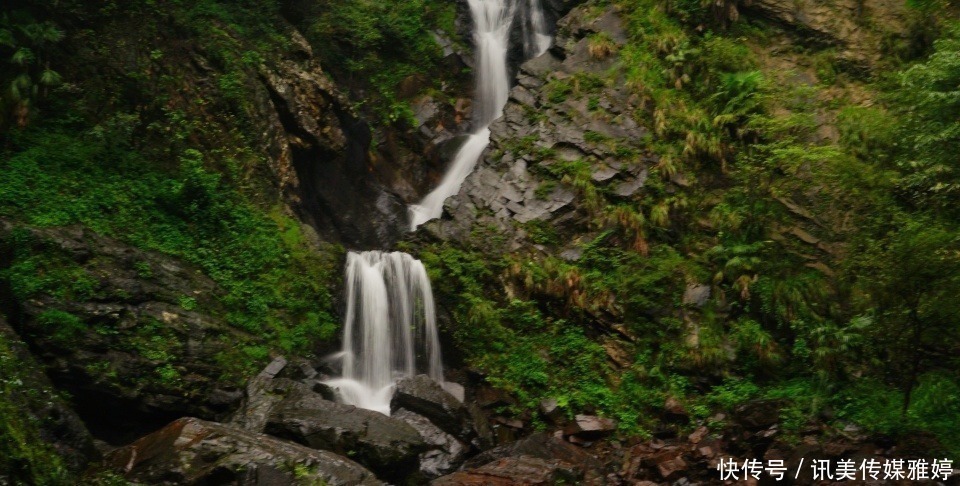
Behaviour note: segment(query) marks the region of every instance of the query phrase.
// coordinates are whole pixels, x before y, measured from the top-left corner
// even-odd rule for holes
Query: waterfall
[[[346,268],[346,312],[344,322],[342,351],[336,355],[342,362],[342,377],[325,382],[336,389],[343,402],[389,415],[394,386],[398,379],[424,372],[461,400],[463,391],[459,385],[444,382],[441,354],[431,285],[423,264],[406,253],[369,251],[348,253]],[[477,86],[474,104],[473,131],[460,149],[440,184],[418,204],[409,207],[412,230],[426,221],[440,217],[445,199],[456,194],[490,142],[490,124],[501,116],[509,96],[510,83],[507,59],[511,32],[516,17],[520,17],[525,56],[535,56],[547,51],[551,42],[540,0],[468,0],[475,27]]]
[[[338,354],[342,362],[342,378],[327,380],[327,384],[337,389],[343,402],[389,415],[393,388],[397,380],[425,371],[435,381],[444,385],[442,363],[432,290],[425,268],[422,263],[405,253],[369,251],[360,253],[350,252],[347,257],[346,272],[346,313],[344,321],[342,352]],[[425,354],[425,363],[418,368],[417,350]]]
[[[532,57],[538,57],[547,51],[552,43],[552,37],[549,33],[545,16],[541,4],[541,0],[529,0],[528,9],[529,7],[530,28],[525,37],[525,52]]]
[[[475,27],[474,37],[476,48],[476,90],[473,120],[474,130],[454,158],[450,167],[439,185],[420,202],[409,207],[411,230],[415,230],[422,223],[441,216],[445,199],[457,194],[464,180],[471,173],[490,140],[489,125],[501,115],[509,96],[510,84],[507,56],[512,25],[516,16],[524,13],[530,18],[521,20],[524,30],[524,49],[528,54],[539,55],[546,51],[552,41],[548,32],[540,0],[468,0]],[[516,2],[527,2],[526,8],[517,8],[523,6]]]

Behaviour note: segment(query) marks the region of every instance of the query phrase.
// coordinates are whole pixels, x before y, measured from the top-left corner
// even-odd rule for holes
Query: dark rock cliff
[[[65,295],[60,288],[0,290],[0,301],[14,328],[46,368],[56,386],[70,392],[79,415],[100,439],[120,444],[185,414],[215,419],[237,404],[241,394],[237,384],[225,379],[232,345],[250,339],[215,316],[223,313],[216,298],[222,291],[195,267],[165,255],[143,251],[79,227],[27,230],[0,219],[0,254],[6,255],[4,267],[40,253],[59,262],[42,270],[50,273],[60,268],[73,273],[75,291],[84,295]],[[17,232],[16,249],[10,236]]]

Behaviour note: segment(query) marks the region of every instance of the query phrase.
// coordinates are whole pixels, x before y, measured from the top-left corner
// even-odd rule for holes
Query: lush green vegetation
[[[51,68],[47,53],[63,38],[63,32],[50,21],[36,22],[28,12],[15,10],[3,13],[0,17],[0,59],[4,60],[3,74],[0,78],[0,87],[3,93],[0,97],[0,130],[10,125],[26,126],[33,113],[33,107],[39,98],[47,95],[50,89],[61,83],[61,75]]]
[[[237,181],[205,169],[202,153],[192,149],[185,150],[175,171],[162,171],[134,151],[120,133],[96,134],[80,131],[78,126],[51,121],[12,135],[2,166],[5,176],[0,183],[0,214],[34,226],[58,226],[81,224],[101,234],[115,236],[138,247],[178,256],[198,265],[227,291],[222,298],[228,323],[277,344],[288,352],[306,352],[315,340],[332,338],[336,327],[329,311],[330,299],[326,285],[331,263],[310,251],[296,223],[276,210],[258,209],[236,191]],[[58,282],[30,283],[31,273],[52,265],[51,260],[35,256],[15,264],[13,286],[27,298],[32,291],[65,292],[54,288]],[[81,284],[70,272],[63,272],[60,284],[74,288]],[[69,297],[76,299],[91,297],[83,292],[72,292]],[[20,265],[29,265],[27,271],[17,272]]]
[[[602,86],[623,82],[645,101],[634,117],[652,130],[659,163],[642,196],[624,204],[590,178],[590,160],[558,161],[528,138],[506,144],[509,151],[552,163],[537,170],[546,180],[544,196],[559,183],[574,189],[599,235],[581,246],[583,254],[575,263],[540,254],[514,254],[495,258],[486,253],[495,237],[478,227],[473,239],[485,244],[468,250],[433,244],[423,257],[455,305],[458,340],[490,381],[515,393],[521,409],[531,410],[542,398],[556,398],[568,413],[590,410],[620,418],[624,433],[642,433],[657,425],[640,410],[661,410],[667,397],[679,399],[697,420],[709,423],[715,412],[758,397],[787,400],[781,418],[786,429],[798,431],[810,421],[836,420],[856,423],[867,430],[900,436],[923,430],[936,435],[945,449],[957,454],[960,407],[956,396],[960,328],[956,325],[960,243],[953,199],[957,137],[960,34],[955,23],[936,24],[930,15],[943,5],[915,9],[914,36],[886,47],[886,57],[869,76],[842,63],[831,48],[803,48],[789,54],[799,66],[813,66],[815,81],[798,83],[759,57],[772,36],[785,35],[770,25],[728,21],[711,3],[625,0],[617,2],[629,25],[630,41],[618,48],[600,35],[590,38],[591,55],[601,60],[615,55],[619,64],[601,79],[587,74],[549,81],[545,87],[550,104],[585,98],[593,111]],[[531,241],[557,251],[565,242],[548,223],[534,222],[522,226]],[[687,284],[708,284],[712,297],[700,308],[680,302]],[[589,132],[584,138],[628,160],[637,155]],[[837,136],[822,136],[823,119],[836,120]],[[923,44],[938,29],[939,41]],[[605,2],[595,2],[591,11],[601,12]]]
[[[361,110],[371,110],[387,123],[411,123],[414,118],[407,99],[422,84],[436,91],[440,90],[443,77],[439,77],[442,51],[434,37],[435,33],[445,36],[452,42],[457,40],[454,24],[457,8],[455,3],[432,0],[337,0],[314,4],[305,14],[304,31],[313,44],[322,48],[316,51],[324,66],[332,71],[346,86],[350,86]]]

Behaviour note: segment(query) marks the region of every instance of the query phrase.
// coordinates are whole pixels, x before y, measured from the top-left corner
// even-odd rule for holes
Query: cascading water
[[[427,221],[440,217],[446,199],[458,193],[463,182],[473,170],[480,156],[489,144],[490,138],[489,125],[500,116],[509,96],[510,84],[507,61],[510,34],[513,22],[519,12],[527,12],[529,23],[524,22],[524,50],[530,55],[540,55],[548,49],[552,40],[548,32],[540,0],[469,0],[469,5],[476,30],[474,34],[477,56],[477,85],[473,123],[475,129],[458,152],[440,184],[418,204],[409,206],[409,217],[412,231]],[[519,2],[527,2],[524,9]]]
[[[549,33],[545,16],[540,1],[542,0],[529,0],[528,6],[529,10],[530,27],[530,31],[525,34],[525,52],[532,57],[536,57],[545,53],[552,43],[552,37]]]
[[[444,381],[432,290],[423,264],[406,253],[371,251],[348,254],[346,272],[347,303],[342,350],[337,356],[342,362],[342,377],[325,382],[337,390],[343,402],[389,415],[394,386],[398,379],[411,376],[425,369],[431,378],[462,399],[462,387]],[[509,96],[510,84],[507,60],[510,34],[515,17],[522,14],[524,51],[530,57],[546,52],[552,42],[539,0],[468,0],[476,29],[474,34],[477,48],[477,88],[473,124],[475,128],[459,151],[440,185],[419,203],[409,208],[412,229],[429,220],[440,217],[445,200],[457,192],[490,142],[490,124],[501,115]]]
[[[361,253],[351,252],[347,255],[346,278],[347,305],[345,318],[342,351],[339,355],[342,361],[342,378],[327,381],[328,385],[338,390],[342,402],[389,415],[393,386],[398,379],[415,375],[418,371],[416,351],[421,350],[424,354],[419,370],[423,370],[438,383],[444,384],[441,355],[431,285],[423,264],[406,253],[370,251]]]

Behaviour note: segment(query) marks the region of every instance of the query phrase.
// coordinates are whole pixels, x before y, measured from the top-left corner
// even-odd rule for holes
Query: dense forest
[[[515,47],[507,53],[512,89],[502,117],[490,125],[491,143],[442,216],[409,232],[405,211],[438,184],[469,123],[477,73],[469,2],[456,0],[130,0],[5,0],[0,12],[0,484],[425,484],[484,484],[437,477],[480,470],[496,458],[509,484],[607,484],[717,482],[716,457],[866,457],[960,458],[960,10],[948,0],[541,0],[554,44],[539,57]],[[457,417],[470,417],[471,433],[452,437],[469,451],[435,471],[424,466],[428,446],[366,453],[367,442],[322,444],[268,421],[265,431],[279,443],[264,453],[286,480],[270,483],[242,473],[252,462],[220,460],[200,476],[182,456],[176,466],[126,463],[123,447],[185,416],[203,420],[204,433],[248,443],[238,424],[256,422],[256,392],[308,401],[302,383],[335,372],[325,358],[340,349],[347,295],[343,267],[349,250],[405,251],[423,262],[432,283],[448,380],[467,389]],[[539,482],[518,480],[496,452],[525,439],[555,437],[574,466]],[[264,367],[282,356],[286,366],[273,385],[262,385]],[[594,435],[579,429],[584,416],[603,425]],[[333,452],[351,464],[331,474]]]

